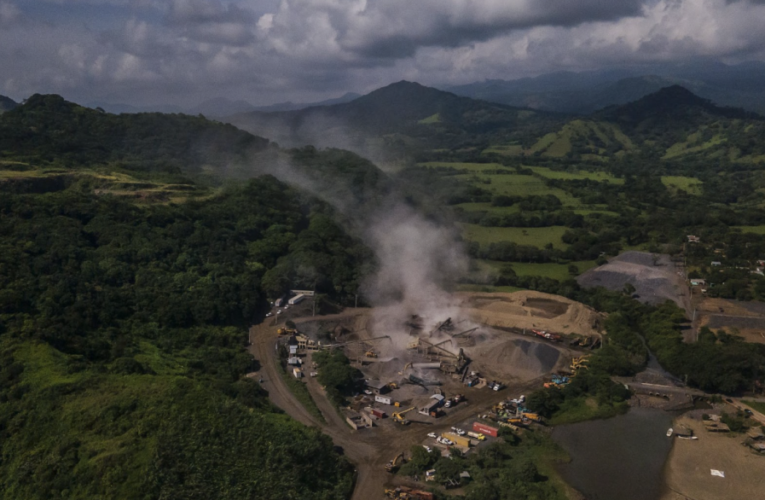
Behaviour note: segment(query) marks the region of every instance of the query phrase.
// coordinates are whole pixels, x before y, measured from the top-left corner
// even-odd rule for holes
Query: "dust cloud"
[[[462,319],[458,302],[449,290],[467,273],[469,261],[456,229],[426,217],[394,192],[387,195],[383,201],[360,200],[352,193],[340,189],[329,180],[311,179],[297,167],[291,164],[285,155],[271,155],[258,161],[257,171],[271,174],[286,183],[308,191],[331,205],[353,225],[355,231],[376,256],[376,271],[361,284],[360,293],[374,308],[373,321],[375,335],[390,335],[394,351],[403,351],[412,340],[407,326],[416,314],[425,334],[434,330],[440,323],[450,317],[455,324]]]

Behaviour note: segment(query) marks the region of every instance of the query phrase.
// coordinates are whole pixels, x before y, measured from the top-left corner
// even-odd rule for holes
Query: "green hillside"
[[[52,96],[39,96],[0,117],[0,143],[0,326],[0,490],[3,498],[226,498],[230,499],[277,498],[336,499],[350,496],[353,468],[333,450],[331,439],[290,419],[268,403],[267,395],[254,380],[244,377],[257,363],[246,351],[247,327],[267,309],[267,297],[277,297],[290,287],[312,287],[336,302],[344,304],[358,287],[359,265],[368,259],[366,250],[335,223],[330,207],[267,176],[225,187],[205,187],[181,172],[196,176],[207,170],[221,173],[228,162],[266,146],[266,141],[224,125],[179,115],[113,116],[82,108]],[[353,185],[378,185],[370,167],[350,154],[315,152],[290,153],[305,169],[317,164]]]

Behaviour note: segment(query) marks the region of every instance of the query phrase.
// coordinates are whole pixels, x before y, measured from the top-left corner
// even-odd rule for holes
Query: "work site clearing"
[[[308,302],[280,314],[251,329],[252,353],[262,366],[258,375],[273,402],[299,421],[323,429],[359,469],[353,499],[370,499],[390,497],[402,498],[394,487],[426,488],[424,476],[418,484],[389,474],[403,462],[414,444],[439,449],[447,456],[453,446],[465,453],[491,442],[501,425],[520,432],[520,426],[534,426],[542,419],[524,408],[522,395],[548,384],[566,384],[573,359],[578,363],[601,339],[602,315],[588,307],[562,297],[537,292],[526,291],[511,293],[458,293],[453,296],[452,317],[425,318],[413,313],[396,324],[384,315],[385,309],[349,309],[339,314],[313,317]],[[313,377],[318,369],[313,362],[314,351],[341,348],[353,366],[363,374],[365,387],[346,408],[334,409],[324,390]],[[290,375],[306,378],[308,389],[327,423],[320,422],[303,408],[284,383],[279,357],[280,345],[289,350]],[[288,329],[279,320],[291,319],[296,328]],[[427,494],[411,493],[409,498],[427,498]]]

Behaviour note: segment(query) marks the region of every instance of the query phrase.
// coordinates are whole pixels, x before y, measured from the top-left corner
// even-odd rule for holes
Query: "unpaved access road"
[[[508,395],[507,390],[499,394],[489,390],[478,390],[471,393],[468,404],[458,406],[436,422],[418,423],[414,422],[408,426],[388,426],[358,431],[352,430],[339,415],[318,383],[312,379],[308,379],[308,388],[327,423],[318,422],[297,400],[284,381],[278,362],[275,347],[277,339],[276,327],[259,324],[250,328],[251,352],[261,365],[259,374],[272,402],[301,423],[316,427],[332,438],[334,442],[357,467],[357,476],[352,500],[375,500],[384,498],[383,487],[395,479],[383,469],[385,464],[400,452],[422,442],[427,431],[439,433],[472,417],[490,407],[500,399]],[[526,392],[541,385],[541,377],[513,387],[513,391]]]

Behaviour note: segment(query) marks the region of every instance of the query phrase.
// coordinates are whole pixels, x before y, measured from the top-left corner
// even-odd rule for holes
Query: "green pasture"
[[[765,235],[765,226],[735,226],[732,228],[741,230],[742,233],[748,233],[761,235]]]
[[[578,261],[566,263],[538,263],[508,262],[480,260],[479,265],[484,269],[498,271],[504,267],[511,266],[516,275],[521,276],[538,276],[562,281],[573,278],[569,271],[569,266],[573,264],[578,268],[580,274],[588,270],[597,266],[596,261]]]
[[[698,196],[702,194],[702,182],[696,178],[683,176],[662,176],[661,181],[667,188],[675,190],[683,190],[689,194]]]
[[[537,174],[549,179],[576,180],[590,179],[600,182],[607,182],[615,184],[624,184],[624,179],[620,179],[608,173],[600,171],[593,171],[579,170],[574,172],[570,171],[562,171],[554,170],[544,167],[527,167],[534,171]]]
[[[564,248],[567,246],[561,240],[562,235],[566,232],[567,228],[563,226],[557,226],[537,228],[495,227],[486,227],[473,224],[461,224],[463,231],[463,235],[466,240],[473,241],[484,244],[507,241],[513,242],[520,245],[528,245],[542,248],[549,243],[553,244],[555,248]]]

